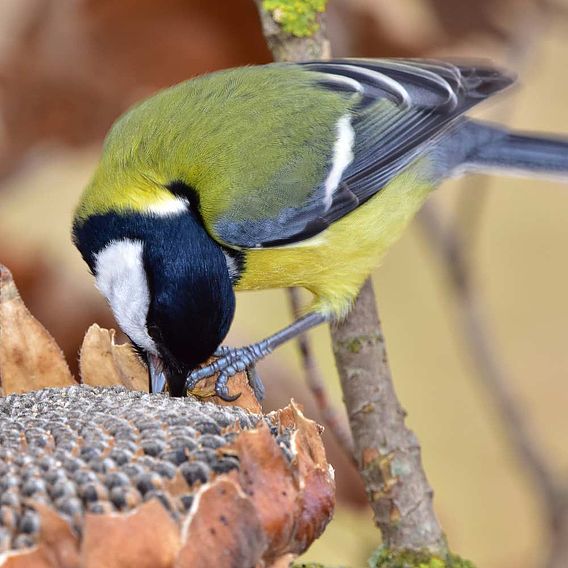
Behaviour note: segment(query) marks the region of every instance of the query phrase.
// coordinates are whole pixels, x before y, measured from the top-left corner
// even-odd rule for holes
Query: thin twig
[[[317,406],[324,424],[329,430],[350,459],[354,460],[354,452],[352,436],[348,426],[330,399],[321,373],[313,352],[311,342],[306,334],[302,334],[296,339],[301,358],[307,386],[310,390]],[[291,287],[288,291],[290,305],[293,317],[297,319],[301,313],[301,306],[299,290]]]
[[[516,452],[542,491],[544,499],[548,502],[556,500],[557,490],[552,474],[546,466],[538,445],[532,438],[519,404],[509,387],[510,382],[493,348],[494,341],[488,328],[484,322],[483,311],[476,286],[472,283],[467,266],[466,256],[456,233],[450,229],[444,230],[432,203],[427,203],[420,213],[421,224],[435,252],[441,256],[457,297],[460,320],[475,364],[479,371],[479,378],[485,385],[497,404],[512,447]]]

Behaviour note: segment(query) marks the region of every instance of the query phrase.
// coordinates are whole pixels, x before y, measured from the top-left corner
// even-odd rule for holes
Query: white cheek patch
[[[343,115],[337,123],[337,137],[334,145],[332,167],[324,183],[325,191],[324,201],[326,210],[331,206],[333,194],[337,188],[344,172],[347,167],[353,160],[353,146],[355,138],[355,134],[351,124],[349,115]]]
[[[95,273],[96,277],[96,286],[106,298],[119,325],[134,343],[154,355],[158,355],[157,347],[147,331],[146,322],[150,301],[150,296],[143,261],[143,242],[125,239],[118,241],[112,241],[96,255]]]

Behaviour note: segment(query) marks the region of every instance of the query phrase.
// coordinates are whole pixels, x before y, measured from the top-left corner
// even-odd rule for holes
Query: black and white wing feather
[[[305,70],[313,73],[320,87],[353,97],[355,102],[343,130],[345,140],[352,145],[350,153],[351,160],[330,188],[330,177],[320,187],[316,187],[303,206],[288,210],[281,217],[260,222],[256,226],[247,225],[246,239],[228,239],[230,244],[240,247],[271,247],[302,241],[317,234],[376,194],[395,176],[440,139],[447,130],[455,125],[470,108],[511,84],[515,78],[488,65],[454,63],[425,60],[396,60],[341,59],[300,63]]]

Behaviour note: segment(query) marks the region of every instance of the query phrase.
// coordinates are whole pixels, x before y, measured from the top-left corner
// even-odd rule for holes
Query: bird
[[[320,324],[345,317],[365,280],[435,188],[446,179],[471,172],[492,170],[537,175],[565,177],[568,172],[568,138],[510,131],[506,127],[470,118],[465,113],[478,104],[504,90],[516,80],[513,74],[484,61],[448,61],[409,59],[344,59],[295,63],[276,63],[223,70],[191,79],[161,91],[136,104],[115,122],[105,140],[99,163],[76,208],[71,236],[115,315],[115,320],[148,365],[150,390],[183,397],[203,379],[216,373],[215,393],[224,400],[234,400],[227,387],[231,375],[246,369],[254,371],[256,363],[283,343]],[[315,298],[305,314],[285,328],[260,341],[236,349],[222,345],[234,317],[236,290],[297,287],[308,289]],[[255,378],[253,386],[261,397],[263,385]],[[204,365],[212,355],[218,359]]]

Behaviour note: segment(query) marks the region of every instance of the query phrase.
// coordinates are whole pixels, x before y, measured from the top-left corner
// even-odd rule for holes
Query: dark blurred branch
[[[473,284],[473,272],[470,265],[470,252],[475,238],[478,234],[488,191],[489,177],[472,176],[463,180],[454,215],[447,229],[443,228],[441,220],[432,203],[427,203],[418,217],[431,245],[443,262],[456,297],[460,322],[471,358],[478,370],[477,376],[496,406],[511,447],[540,494],[548,524],[550,539],[548,554],[543,564],[546,568],[559,568],[568,566],[568,486],[560,483],[545,460],[538,443],[533,437],[522,407],[511,389],[512,380],[507,374],[494,349],[495,342],[483,315],[483,310],[477,287]],[[508,38],[506,64],[518,72],[524,68],[542,29],[551,17],[566,17],[568,13],[565,6],[562,14],[559,4],[546,0],[536,0],[535,5],[541,10],[531,11]],[[504,108],[499,106],[493,114],[503,123],[513,111],[513,104]]]
[[[353,436],[355,455],[375,518],[383,537],[384,545],[394,551],[428,551],[445,557],[448,553],[445,538],[433,510],[431,489],[422,468],[419,443],[414,435],[404,424],[405,415],[394,390],[372,284],[369,278],[364,285],[348,317],[341,323],[332,327],[333,347]],[[324,35],[324,17],[320,17],[321,28],[310,38],[295,38],[284,32],[269,13],[263,10],[261,0],[255,0],[260,11],[263,29],[276,60],[297,60],[329,56],[329,44]]]
[[[457,299],[460,321],[473,360],[479,371],[479,377],[484,383],[495,402],[502,417],[511,445],[543,491],[543,496],[547,501],[555,498],[556,490],[551,473],[545,466],[537,444],[533,441],[520,407],[509,387],[510,382],[493,348],[494,341],[485,323],[477,289],[469,275],[467,260],[458,235],[451,229],[444,230],[437,213],[431,203],[427,203],[419,214],[422,227],[433,249],[441,258]]]
[[[488,195],[491,178],[487,176],[468,176],[462,180],[454,214],[451,220],[454,238],[448,243],[448,247],[458,247],[459,251],[449,251],[450,255],[458,254],[465,256],[473,247],[473,243],[478,235]],[[534,9],[528,12],[508,36],[505,53],[505,64],[507,68],[518,73],[526,66],[538,38],[551,12],[550,0],[536,0]],[[501,123],[507,123],[514,110],[514,103],[509,102],[508,106],[498,105],[492,108],[484,117],[488,120],[496,120]],[[467,263],[463,263],[463,269],[467,270]]]
[[[477,287],[473,284],[462,239],[454,228],[444,229],[438,214],[431,203],[426,203],[419,215],[421,225],[434,251],[440,256],[456,296],[459,319],[471,358],[478,371],[477,375],[496,406],[511,447],[540,494],[545,507],[552,538],[550,555],[546,567],[553,568],[568,566],[568,549],[564,542],[568,525],[568,489],[559,484],[543,456],[525,419],[524,411],[510,388],[512,383],[495,352],[494,347],[495,342],[485,322]]]

